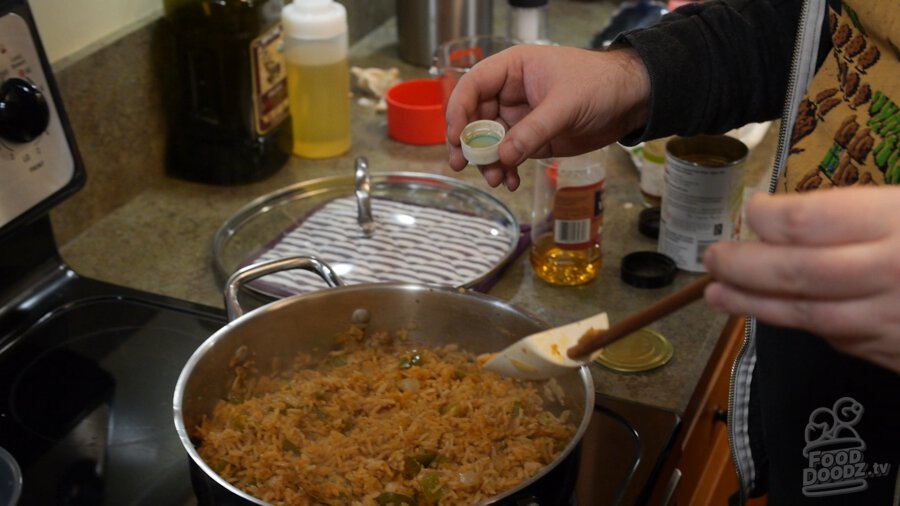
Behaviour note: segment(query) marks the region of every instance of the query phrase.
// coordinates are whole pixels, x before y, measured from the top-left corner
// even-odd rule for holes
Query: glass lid
[[[470,289],[488,280],[513,258],[521,236],[518,223],[512,212],[497,198],[471,185],[448,177],[423,173],[394,172],[369,175],[365,159],[358,159],[355,176],[326,177],[301,182],[255,199],[220,226],[214,238],[214,259],[217,273],[223,280],[243,266],[290,256],[313,256],[328,264],[346,284],[385,282],[403,282]],[[313,273],[298,270],[278,272],[250,282],[247,287],[265,296],[280,297],[325,288],[325,283]]]

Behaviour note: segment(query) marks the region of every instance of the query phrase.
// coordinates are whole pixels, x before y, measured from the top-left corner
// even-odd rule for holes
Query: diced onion
[[[413,378],[404,378],[399,382],[400,390],[407,392],[416,392],[419,390],[420,384],[418,380]]]
[[[481,478],[480,473],[476,472],[461,472],[458,476],[460,483],[464,486],[468,487],[478,485],[481,483]]]

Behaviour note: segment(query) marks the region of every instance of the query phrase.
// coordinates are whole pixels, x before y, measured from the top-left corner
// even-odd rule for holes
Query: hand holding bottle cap
[[[460,136],[461,145],[464,156],[470,163],[478,165],[485,165],[499,161],[499,145],[506,133],[505,128],[500,123],[490,120],[478,120],[467,125],[463,130]]]

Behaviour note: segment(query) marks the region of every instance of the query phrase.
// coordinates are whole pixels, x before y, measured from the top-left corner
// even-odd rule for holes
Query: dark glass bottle
[[[273,173],[284,165],[289,155],[289,132],[286,68],[282,54],[283,36],[280,21],[283,0],[164,0],[165,14],[162,22],[166,49],[165,94],[168,133],[167,144],[167,172],[175,177],[215,184],[237,184],[259,180]]]

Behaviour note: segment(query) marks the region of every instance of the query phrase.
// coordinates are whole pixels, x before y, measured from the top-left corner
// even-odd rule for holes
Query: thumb
[[[529,158],[550,156],[549,143],[569,126],[567,120],[569,115],[565,113],[564,103],[549,96],[540,103],[529,113],[509,129],[499,148],[500,163],[506,166],[515,166],[519,165]]]

